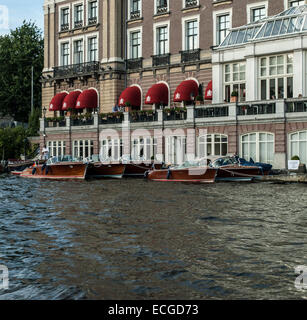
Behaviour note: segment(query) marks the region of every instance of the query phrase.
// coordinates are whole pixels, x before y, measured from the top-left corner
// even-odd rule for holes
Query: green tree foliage
[[[44,45],[41,31],[34,23],[24,21],[22,26],[12,31],[8,35],[0,36],[0,114],[13,116],[16,121],[27,122],[31,108],[31,68],[34,67],[34,107],[41,107],[41,89],[40,78],[43,67]]]
[[[29,125],[29,127],[27,131],[27,135],[30,136],[37,136],[39,131],[40,125],[39,119],[41,115],[41,111],[40,108],[35,108],[32,113],[33,114],[30,114],[28,123]]]

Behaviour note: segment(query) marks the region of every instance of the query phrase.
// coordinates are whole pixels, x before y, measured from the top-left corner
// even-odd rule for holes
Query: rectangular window
[[[98,46],[97,37],[93,37],[88,39],[88,60],[89,62],[93,62],[98,61]]]
[[[140,13],[140,0],[130,0],[131,2],[131,7],[130,11],[132,14],[139,13]]]
[[[89,19],[94,19],[96,18],[97,20],[98,13],[97,15],[98,11],[97,1],[93,1],[89,3],[88,15]]]
[[[251,22],[255,22],[260,20],[266,17],[266,11],[265,7],[258,7],[260,8],[256,8],[252,9],[251,20]]]
[[[105,139],[101,141],[100,160],[103,161],[119,161],[120,159],[123,155],[123,143],[122,139]]]
[[[91,140],[76,140],[73,142],[74,148],[74,153],[73,155],[75,159],[82,160],[86,158],[91,158],[91,157],[94,153],[94,142]]]
[[[61,9],[61,31],[65,31],[69,29],[69,8],[65,8]]]
[[[168,53],[168,28],[167,26],[163,26],[156,29],[157,34],[156,35],[157,39],[157,43],[156,54],[161,55]]]
[[[305,1],[303,0],[297,0],[293,1],[289,1],[289,7],[293,7],[303,5],[305,4]]]
[[[224,99],[226,102],[230,102],[231,93],[233,92],[237,92],[238,94],[238,101],[240,102],[245,101],[246,97],[246,83],[245,76],[246,78],[245,72],[246,66],[245,62],[240,62],[242,63],[226,64],[224,67]]]
[[[216,36],[217,41],[217,45],[221,44],[224,40],[228,33],[228,31],[230,27],[230,15],[228,14],[224,15],[221,15],[217,17],[217,27],[216,25],[217,31],[217,38]]]
[[[186,36],[186,40],[185,42],[186,46],[185,50],[191,50],[198,49],[198,21],[196,20],[192,20],[194,21],[187,21],[185,27],[186,33],[185,38]]]
[[[68,42],[66,43],[62,43],[61,46],[61,66],[65,66],[69,65],[69,44]]]
[[[168,11],[168,0],[156,0],[156,14],[160,14],[165,13]]]
[[[66,142],[64,141],[48,141],[47,145],[49,150],[49,156],[52,157],[58,157],[60,161],[61,159],[65,154],[66,156]]]
[[[293,96],[293,54],[285,54],[281,55],[260,58],[259,62],[259,73],[260,95],[261,100],[271,99],[273,100],[277,99],[292,98]]]
[[[135,32],[131,32],[130,35],[130,41],[131,55],[131,59],[137,59],[141,57],[141,32],[139,31]]]
[[[74,41],[74,64],[79,64],[83,63],[83,40],[76,40],[78,41]]]
[[[82,27],[83,21],[83,6],[81,3],[80,5],[76,5],[74,8],[74,26],[75,28],[80,27]]]

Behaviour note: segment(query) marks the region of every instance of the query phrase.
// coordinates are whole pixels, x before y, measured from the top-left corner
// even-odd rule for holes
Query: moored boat
[[[27,168],[19,174],[16,171],[12,174],[18,175],[23,178],[44,179],[52,179],[56,180],[71,179],[80,179],[85,180],[88,165],[86,163],[69,161],[61,162],[55,157],[48,160],[46,164],[40,165],[35,164],[31,167]]]
[[[89,163],[89,165],[87,173],[87,177],[90,178],[103,178],[120,179],[123,177],[125,170],[125,164],[119,163],[110,163],[96,162],[94,163]]]
[[[223,157],[215,160],[210,166],[213,168],[219,169],[218,170],[216,178],[216,181],[230,181],[234,182],[239,181],[249,181],[262,179],[265,174],[263,167],[259,165],[253,165],[246,162],[243,164],[240,163],[239,158],[235,157]]]
[[[147,171],[155,169],[160,169],[162,168],[162,164],[160,163],[148,162],[132,161],[128,163],[126,163],[125,168],[124,176],[127,177],[144,177],[144,175]]]
[[[147,178],[152,181],[169,182],[178,182],[201,183],[214,183],[217,172],[216,168],[209,167],[198,162],[194,163],[187,162],[182,165],[176,167],[172,167],[165,169],[152,170],[148,172]]]

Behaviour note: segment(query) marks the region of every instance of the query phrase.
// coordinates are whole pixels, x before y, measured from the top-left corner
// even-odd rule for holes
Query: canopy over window
[[[177,88],[174,94],[174,102],[191,101],[195,99],[198,94],[199,88],[197,82],[194,80],[186,80],[182,82],[181,82],[179,86]]]
[[[76,105],[77,100],[81,93],[81,91],[77,90],[78,91],[73,91],[71,92],[64,98],[62,107],[62,111],[67,111],[69,109],[73,109],[77,106]]]
[[[122,93],[119,99],[119,106],[125,106],[128,101],[133,107],[140,107],[141,105],[141,92],[139,87],[135,86],[131,86],[131,87],[126,88]]]
[[[212,100],[212,79],[208,84],[205,91],[205,99],[208,100]]]
[[[96,90],[92,89],[87,89],[82,92],[77,99],[76,106],[75,108],[78,109],[97,109],[98,107],[98,96]]]
[[[49,106],[49,111],[60,111],[62,110],[62,106],[64,99],[68,94],[66,92],[62,92],[57,94],[56,94],[52,99]]]
[[[145,98],[145,104],[151,105],[154,104],[159,104],[168,105],[169,99],[169,91],[167,85],[164,83],[158,83],[154,85],[149,89]]]

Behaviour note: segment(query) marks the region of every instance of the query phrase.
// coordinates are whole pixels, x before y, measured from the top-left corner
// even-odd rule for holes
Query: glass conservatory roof
[[[307,5],[301,5],[303,6],[292,7],[285,11],[277,15],[271,17],[265,18],[256,22],[248,24],[244,26],[237,28],[233,28],[229,33],[225,39],[218,48],[223,48],[232,46],[239,45],[249,42],[268,38],[273,37],[283,36],[289,34],[293,34],[303,32],[307,32]]]

